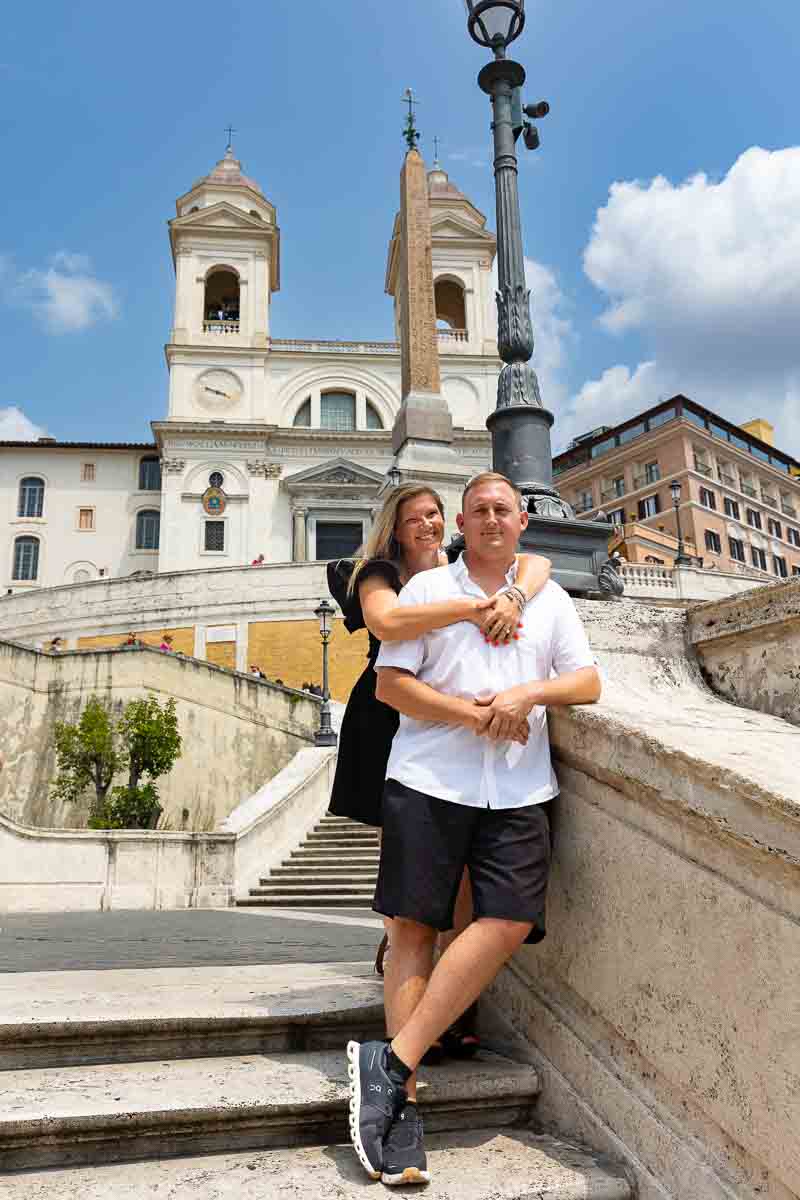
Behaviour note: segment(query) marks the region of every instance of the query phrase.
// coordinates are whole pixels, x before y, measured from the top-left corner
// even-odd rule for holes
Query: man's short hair
[[[477,486],[487,483],[498,482],[507,485],[514,494],[519,509],[523,512],[523,499],[522,494],[509,478],[501,473],[493,471],[486,471],[478,474],[469,480],[464,489],[461,501],[461,510],[464,511],[466,498],[469,492]]]

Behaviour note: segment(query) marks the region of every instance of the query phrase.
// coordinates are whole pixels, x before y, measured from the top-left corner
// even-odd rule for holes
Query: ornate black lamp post
[[[676,519],[678,544],[677,553],[674,563],[675,566],[687,566],[691,565],[691,560],[685,553],[679,509],[682,489],[681,484],[678,480],[673,480],[670,485],[670,489],[674,506]]]
[[[323,650],[323,688],[322,703],[320,713],[320,725],[314,740],[316,746],[335,746],[337,742],[337,735],[332,727],[331,721],[328,670],[328,645],[332,630],[332,621],[335,611],[333,607],[327,600],[323,599],[314,614],[318,618]]]
[[[526,286],[518,189],[517,140],[521,134],[528,150],[539,147],[539,133],[527,118],[542,118],[550,112],[547,101],[523,107],[520,93],[527,74],[522,66],[506,57],[506,49],[522,32],[525,22],[524,0],[465,0],[469,33],[478,44],[493,51],[495,59],[480,71],[477,83],[490,96],[493,110],[494,166],[496,190],[498,265],[498,350],[504,365],[499,377],[496,409],[486,421],[492,435],[494,468],[509,477],[526,496],[530,521],[525,543],[534,544],[553,559],[556,579],[573,592],[591,593],[603,589],[597,575],[607,556],[608,524],[576,521],[572,510],[553,487],[550,429],[555,418],[543,405],[536,373],[530,362],[534,346],[529,290]]]

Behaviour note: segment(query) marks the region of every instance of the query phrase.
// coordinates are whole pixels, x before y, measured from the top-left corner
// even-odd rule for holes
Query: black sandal
[[[478,1006],[476,1001],[440,1038],[445,1056],[452,1058],[466,1060],[473,1058],[481,1047],[480,1040],[476,1032]]]
[[[428,1066],[437,1066],[441,1064],[445,1054],[443,1038],[434,1042],[422,1057],[421,1064]]]
[[[374,966],[375,971],[380,977],[384,977],[384,959],[389,947],[388,934],[385,933],[379,945]]]

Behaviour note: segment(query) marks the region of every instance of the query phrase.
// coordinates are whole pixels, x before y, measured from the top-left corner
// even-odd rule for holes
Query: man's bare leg
[[[440,934],[438,940],[439,956],[443,955],[446,950],[460,933],[464,931],[473,921],[473,898],[469,870],[465,868],[462,877],[455,905],[453,921],[453,929]]]
[[[433,968],[433,957],[437,934],[435,929],[407,919],[398,917],[392,920],[392,952],[386,964],[384,988],[384,1001],[386,1016],[387,1033],[390,1038],[402,1029],[414,1013],[424,994]],[[409,1100],[416,1100],[416,1074],[413,1074],[406,1084]]]
[[[428,1048],[474,1001],[523,942],[532,928],[531,924],[490,918],[479,918],[458,936],[439,961],[427,984],[409,989],[419,998],[391,1042],[393,1052],[410,1068],[415,1069]],[[404,1005],[392,1012],[395,1019],[401,1019]],[[399,923],[395,921],[395,936]]]

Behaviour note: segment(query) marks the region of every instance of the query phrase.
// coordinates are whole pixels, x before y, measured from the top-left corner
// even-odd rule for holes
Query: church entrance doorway
[[[354,557],[362,543],[364,535],[362,522],[326,522],[318,519],[316,523],[316,561],[323,561],[333,559]]]

